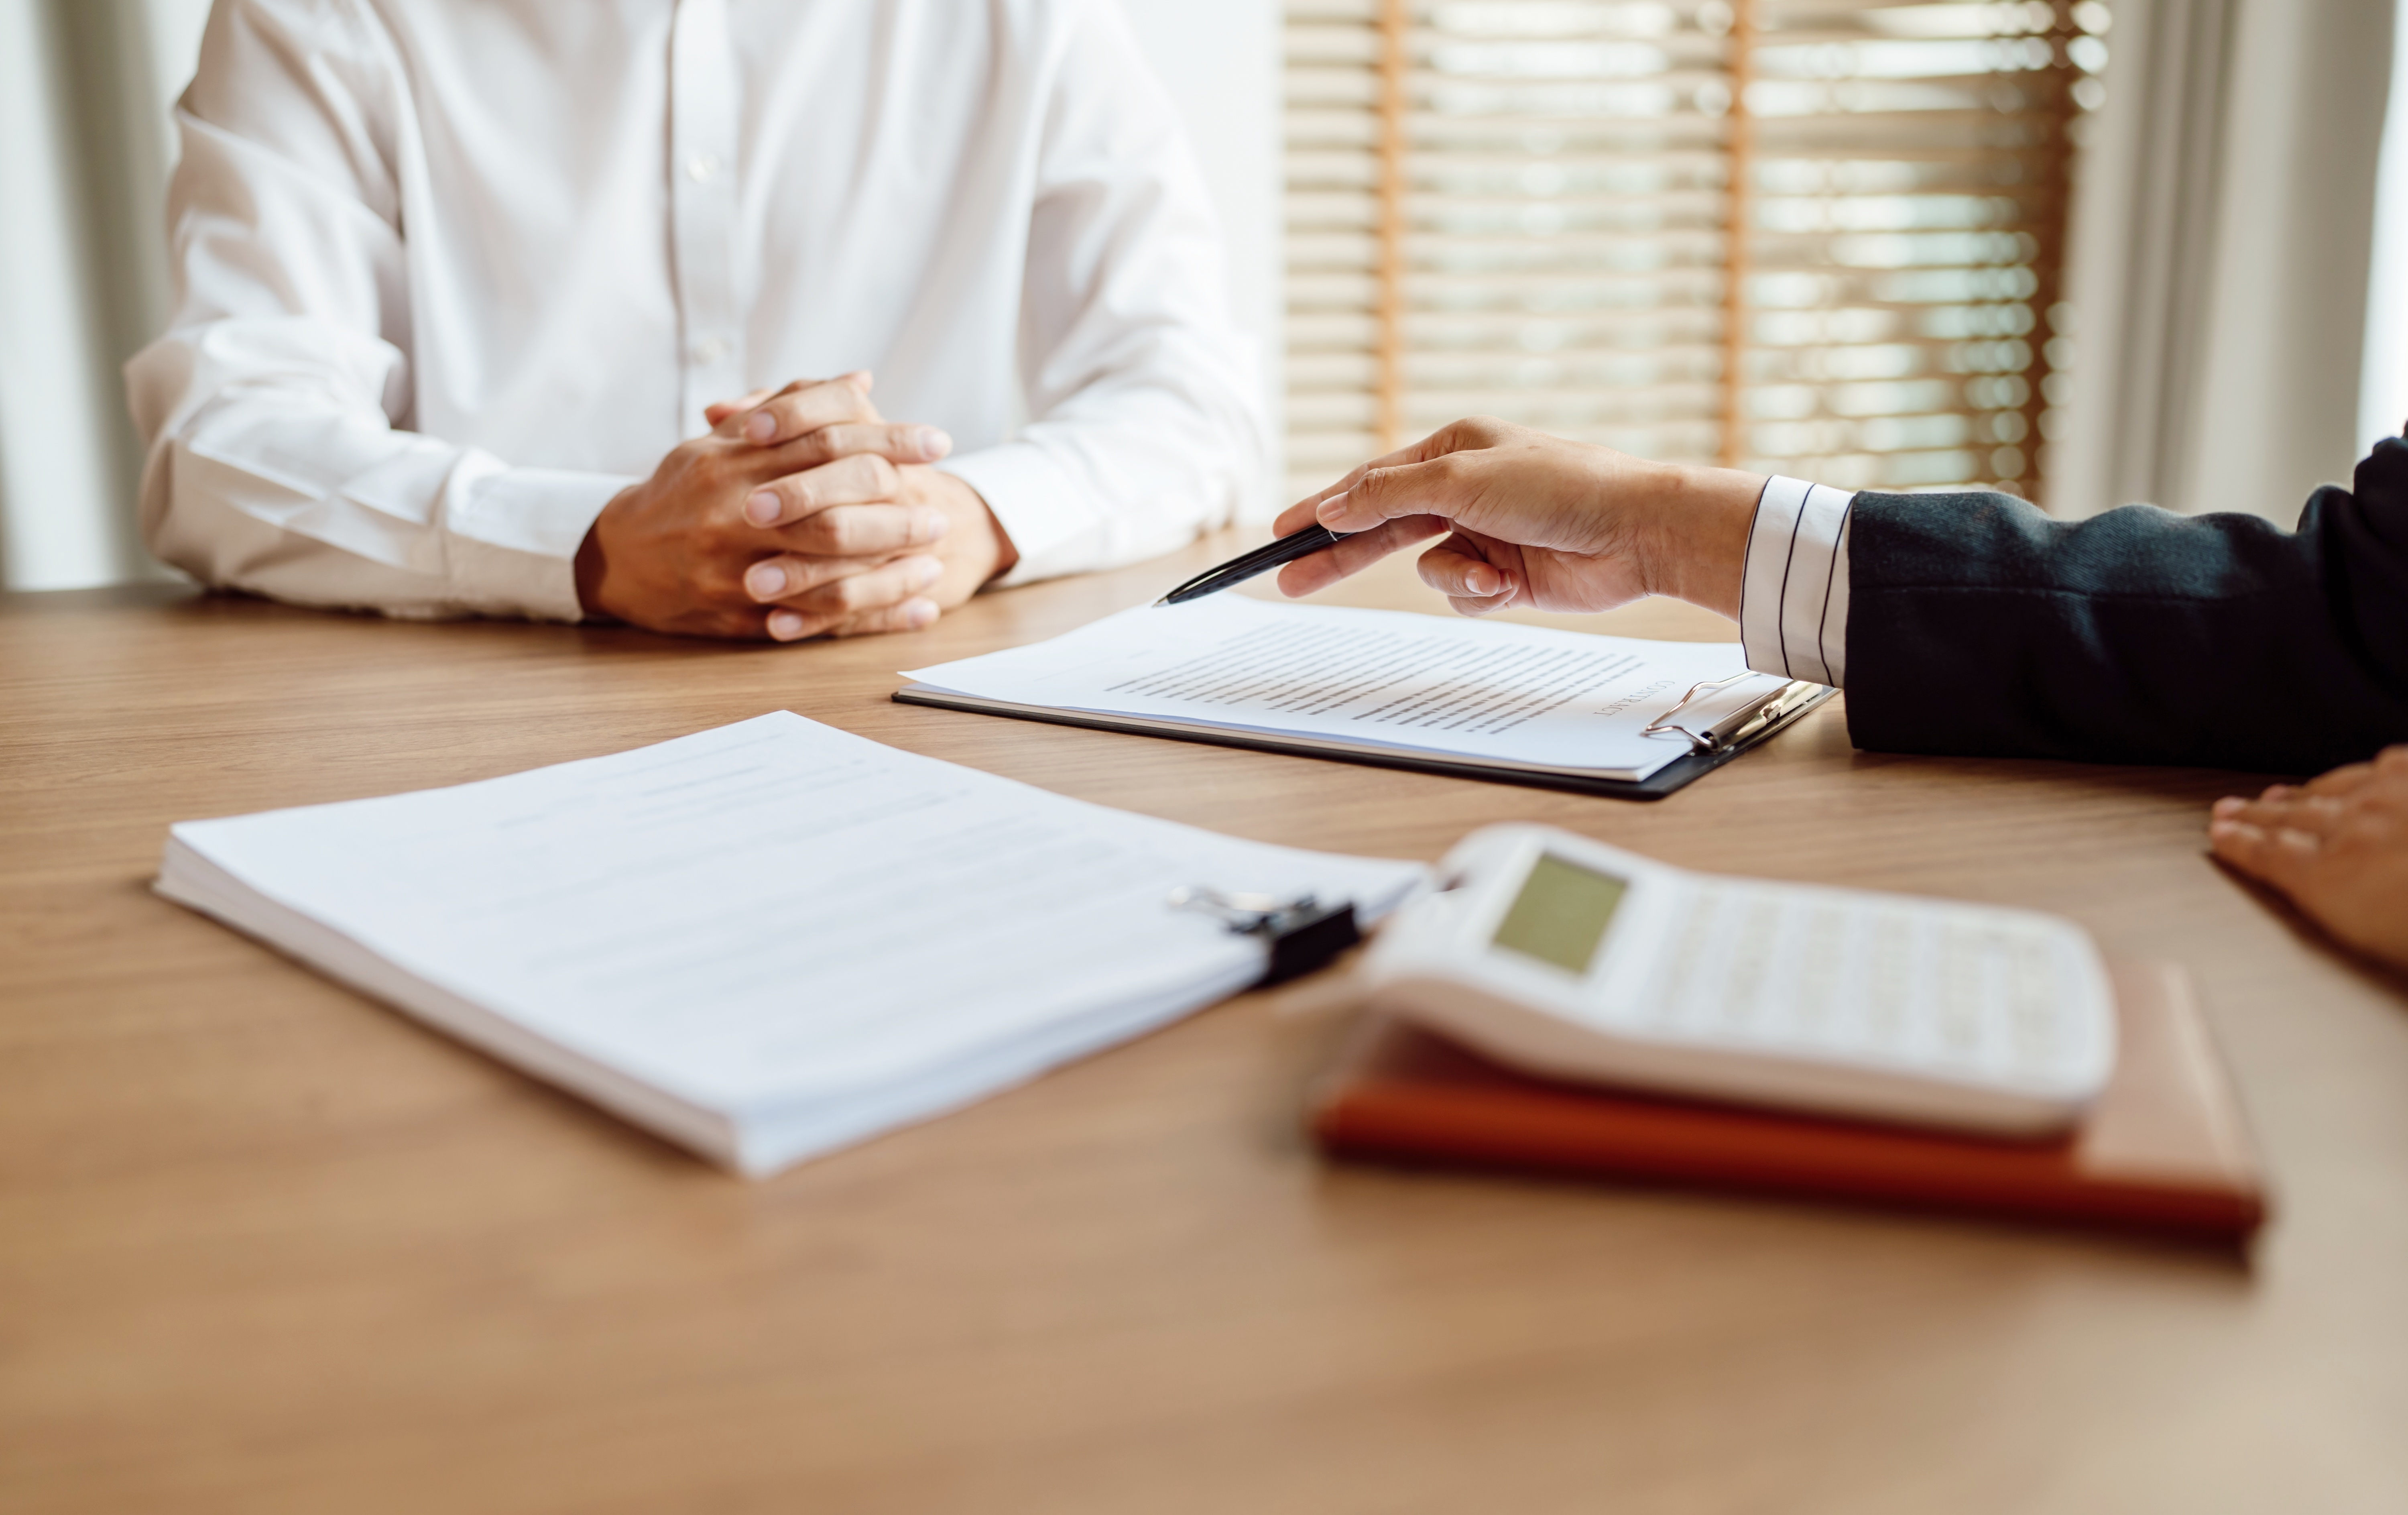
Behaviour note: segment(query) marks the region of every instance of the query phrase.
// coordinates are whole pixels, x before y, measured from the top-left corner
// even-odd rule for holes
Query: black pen
[[[1211,569],[1174,588],[1154,603],[1158,606],[1179,604],[1228,588],[1294,560],[1317,553],[1343,539],[1346,534],[1335,533],[1317,524],[1290,534]]]

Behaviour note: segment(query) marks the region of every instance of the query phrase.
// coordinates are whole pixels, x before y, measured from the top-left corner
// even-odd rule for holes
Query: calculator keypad
[[[1746,884],[1684,884],[1670,887],[1656,971],[1600,1008],[1615,1027],[1653,1036],[1778,1054],[1786,1052],[1869,1060],[1942,1075],[2047,1078],[2078,1063],[2086,1053],[2079,961],[2069,958],[2068,933],[2049,923],[1920,904],[1911,908],[1816,899]]]

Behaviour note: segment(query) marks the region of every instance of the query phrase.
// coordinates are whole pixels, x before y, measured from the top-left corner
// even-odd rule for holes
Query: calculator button
[[[1803,914],[1798,924],[1798,948],[1790,979],[1791,1005],[1790,1024],[1800,1038],[1820,1043],[1828,1040],[1833,1032],[1849,923],[1845,914],[1827,904]]]
[[[1907,1007],[1913,986],[1914,931],[1912,919],[1890,914],[1878,914],[1867,920],[1862,972],[1862,1007],[1858,1023],[1858,1043],[1869,1050],[1894,1051],[1905,1041]]]
[[[1675,909],[1668,934],[1671,944],[1656,981],[1647,994],[1646,1003],[1657,1031],[1670,1031],[1684,1024],[1698,980],[1709,967],[1715,916],[1725,890],[1698,889],[1689,891]]]
[[[1737,920],[1720,1002],[1717,1028],[1727,1033],[1744,1034],[1751,1029],[1763,1029],[1771,962],[1781,911],[1773,901],[1762,899],[1734,902]]]
[[[1723,1046],[1743,1045],[1775,1054],[1868,1060],[1898,1070],[1977,1078],[2050,1076],[2079,1051],[2069,1031],[2073,979],[2057,934],[2042,929],[1937,911],[1859,906],[1826,900],[1794,901],[1780,891],[1740,887],[1698,887],[1672,896],[1660,918],[1664,953],[1651,979],[1615,1007],[1617,1023],[1641,1032]]]

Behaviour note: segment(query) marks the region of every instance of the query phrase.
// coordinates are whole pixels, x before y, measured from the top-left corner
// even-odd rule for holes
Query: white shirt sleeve
[[[1837,686],[1843,686],[1849,585],[1848,549],[1855,494],[1776,475],[1767,483],[1755,514],[1743,570],[1740,621],[1743,649],[1751,670]]]
[[[1115,5],[1073,7],[1039,151],[1023,284],[1021,376],[1031,419],[1011,440],[941,464],[982,493],[1021,556],[1005,584],[1126,564],[1164,554],[1226,522],[1268,481],[1268,426],[1260,406],[1256,358],[1228,313],[1221,240],[1213,209],[1179,121]]]
[[[197,79],[177,113],[183,153],[170,196],[178,308],[172,330],[127,366],[128,400],[150,448],[140,503],[145,539],[161,557],[208,582],[312,605],[372,608],[406,617],[490,613],[578,620],[573,556],[599,509],[631,480],[611,475],[512,468],[491,454],[396,427],[411,394],[407,356],[392,338],[410,322],[409,280],[387,147],[402,126],[386,44],[350,8],[238,4],[215,7]]]

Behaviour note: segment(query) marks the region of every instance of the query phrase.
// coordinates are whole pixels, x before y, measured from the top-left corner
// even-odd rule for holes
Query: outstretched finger
[[[773,640],[790,641],[826,633],[872,613],[900,608],[930,588],[942,574],[942,563],[931,556],[914,556],[833,580],[793,597],[768,613],[766,626]]]
[[[1453,517],[1475,504],[1477,494],[1466,485],[1468,475],[1463,454],[1450,454],[1425,461],[1369,469],[1348,490],[1322,500],[1313,512],[1320,524],[1336,533],[1366,532],[1385,521],[1411,516]]]
[[[886,560],[869,557],[835,557],[787,554],[763,559],[748,568],[741,582],[746,596],[763,606],[787,600],[838,579],[882,568]]]
[[[2322,850],[2317,838],[2303,831],[2284,828],[2269,829],[2237,818],[2218,817],[2209,827],[2211,851],[2219,858],[2246,874],[2292,894],[2305,884]]]
[[[1446,523],[1434,517],[1406,517],[1349,537],[1322,551],[1288,564],[1281,570],[1277,583],[1283,594],[1292,599],[1312,594],[1359,571],[1385,556],[1446,529]]]
[[[1366,464],[1353,470],[1338,481],[1287,508],[1275,518],[1273,527],[1275,536],[1285,536],[1317,524],[1316,509],[1324,500],[1346,493],[1371,465]]]
[[[715,429],[729,417],[752,410],[779,392],[775,388],[764,387],[735,399],[713,402],[706,406],[704,413],[707,425]]]
[[[1448,605],[1459,615],[1476,617],[1511,607],[1513,597],[1509,594],[1487,598],[1448,597]]]
[[[2335,798],[2354,792],[2378,776],[2376,765],[2372,761],[2350,764],[2335,769],[2308,781],[2302,787],[2307,794]]]
[[[896,464],[933,464],[949,454],[953,444],[949,435],[935,426],[877,422],[847,423],[827,425],[752,454],[752,465],[764,479],[808,470],[848,456],[873,454]]]
[[[933,624],[940,613],[939,607],[927,598],[915,597],[896,605],[856,614],[830,627],[826,634],[838,638],[917,630]]]
[[[1347,494],[1371,470],[1396,469],[1431,461],[1455,452],[1497,446],[1517,429],[1508,423],[1481,415],[1455,421],[1413,442],[1362,464],[1333,483],[1286,509],[1273,522],[1276,535],[1288,535],[1320,520],[1316,510],[1324,501]]]
[[[2216,813],[2220,817],[2239,820],[2270,832],[2280,830],[2295,830],[2320,837],[2329,833],[2341,823],[2345,801],[2331,797],[2312,795],[2292,788],[2282,798],[2245,801],[2236,806],[2218,805]]]
[[[1511,600],[1519,584],[1513,572],[1483,557],[1458,534],[1425,551],[1416,567],[1424,583],[1452,599],[1480,602],[1496,601],[1498,606]]]
[[[784,384],[758,388],[734,400],[717,401],[706,406],[705,418],[713,430],[730,437],[742,435],[746,418],[761,406],[772,400],[830,383],[844,383],[858,381],[865,391],[867,385],[867,372],[838,376],[833,380],[797,379]]]
[[[726,424],[751,443],[767,448],[829,426],[843,423],[874,422],[882,418],[869,399],[870,375],[858,371],[823,382],[796,382],[772,395],[739,418],[732,416]]]
[[[823,465],[760,483],[746,498],[743,509],[745,519],[755,527],[771,527],[787,526],[833,506],[895,501],[900,492],[901,479],[895,465],[877,453],[854,454]]]
[[[873,503],[829,506],[769,535],[788,551],[810,556],[882,558],[911,550],[932,548],[950,532],[951,519],[935,507]]]

